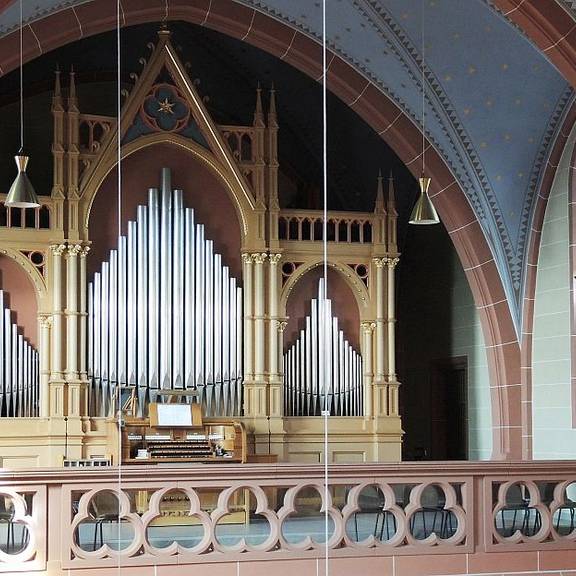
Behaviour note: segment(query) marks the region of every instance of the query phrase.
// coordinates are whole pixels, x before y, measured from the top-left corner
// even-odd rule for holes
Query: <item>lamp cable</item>
[[[20,94],[20,146],[19,153],[22,154],[24,147],[24,112],[23,89],[23,0],[20,0],[19,5],[20,28],[19,29],[19,48],[20,52],[19,57],[19,72]]]
[[[122,104],[121,99],[121,0],[116,0],[116,41],[117,63],[117,98],[116,102],[117,112],[117,129],[116,133],[117,155],[117,215],[118,237],[120,238],[122,234],[122,190],[121,151],[121,128],[122,112],[121,108]],[[117,416],[118,436],[118,443],[117,447],[118,453],[118,509],[117,528],[118,550],[120,550],[121,540],[122,485],[122,409],[121,386],[120,378],[118,377],[116,391],[116,400],[117,404],[115,407]],[[117,571],[120,576],[122,570],[121,561],[121,554],[118,553]],[[118,285],[114,288],[118,291]]]
[[[328,161],[327,154],[327,40],[326,17],[326,0],[322,0],[322,132],[323,176],[323,289],[321,296],[321,332],[322,354],[321,360],[323,379],[322,383],[324,395],[322,415],[323,413],[324,445],[324,520],[325,544],[325,576],[329,576],[329,467],[328,422],[329,412],[328,389],[328,379],[329,373],[328,369],[327,338],[327,320],[328,258],[327,229],[328,191],[327,180],[328,174],[327,165]]]
[[[424,178],[425,172],[425,151],[426,147],[425,142],[425,122],[426,118],[425,103],[425,95],[426,91],[425,88],[426,84],[425,73],[425,35],[424,31],[425,17],[424,13],[425,11],[425,0],[422,0],[421,11],[421,61],[422,105],[422,175]]]

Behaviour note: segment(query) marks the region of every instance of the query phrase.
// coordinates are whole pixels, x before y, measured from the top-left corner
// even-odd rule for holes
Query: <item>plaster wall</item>
[[[483,333],[479,318],[465,273],[455,251],[451,251],[451,255],[453,259],[453,279],[451,291],[452,322],[450,326],[451,357],[467,356],[468,381],[468,460],[490,460],[492,452],[492,420],[489,373]]]
[[[576,138],[576,128],[571,134],[563,153],[551,190],[546,210],[540,245],[536,283],[533,332],[533,364],[532,375],[533,397],[532,409],[533,427],[533,459],[576,459],[576,430],[572,428],[571,390],[570,313],[570,281],[568,196],[570,160]]]

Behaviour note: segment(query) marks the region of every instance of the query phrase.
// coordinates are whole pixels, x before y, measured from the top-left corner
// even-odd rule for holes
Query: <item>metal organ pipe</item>
[[[39,355],[35,348],[25,340],[24,336],[20,333],[18,327],[12,320],[12,312],[7,306],[7,300],[4,291],[0,290],[0,417],[34,417],[39,415],[40,384],[39,379]]]
[[[88,289],[88,349],[89,377],[92,381],[91,402],[94,415],[107,415],[112,407],[113,393],[121,393],[124,386],[136,386],[141,414],[149,401],[155,401],[158,388],[195,390],[207,416],[231,416],[241,414],[243,373],[242,368],[242,291],[219,255],[214,253],[213,242],[205,238],[204,227],[196,222],[193,210],[184,207],[182,190],[172,190],[169,170],[163,170],[161,196],[155,188],[149,189],[147,206],[138,206],[136,220],[128,223],[126,236],[119,237],[118,250],[111,250],[109,261],[102,264],[101,272],[96,273]]]
[[[300,331],[299,337],[288,349],[284,355],[284,412],[286,416],[319,416],[325,405],[332,416],[361,416],[363,412],[363,387],[362,358],[345,338],[343,332],[338,325],[338,319],[332,315],[332,302],[323,296],[323,279],[319,285],[318,298],[311,301],[311,314],[305,320],[305,329]]]

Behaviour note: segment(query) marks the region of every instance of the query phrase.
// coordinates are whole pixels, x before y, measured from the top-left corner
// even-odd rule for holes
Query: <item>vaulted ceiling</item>
[[[537,46],[494,5],[514,0],[362,0],[327,0],[327,35],[330,49],[344,59],[382,91],[419,127],[422,121],[422,67],[425,73],[426,136],[429,142],[442,157],[466,195],[482,227],[498,266],[515,321],[519,326],[529,236],[538,192],[549,155],[563,120],[575,97],[571,86]],[[322,27],[320,0],[235,0],[241,4],[265,13],[310,37],[320,39]],[[24,17],[33,33],[42,20],[54,12],[81,9],[95,2],[84,0],[37,0],[25,3]],[[18,24],[18,6],[6,0],[0,1],[0,36],[9,34]],[[574,2],[565,0],[545,0],[563,8],[566,20],[572,23]],[[219,0],[198,0],[190,4],[206,4],[208,9]],[[156,4],[165,4],[169,15],[171,0],[155,0]],[[422,40],[424,40],[425,65],[422,60]],[[142,1],[143,10],[154,1]]]

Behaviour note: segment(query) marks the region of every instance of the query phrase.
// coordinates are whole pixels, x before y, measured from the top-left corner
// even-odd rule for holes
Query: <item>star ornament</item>
[[[158,108],[157,112],[162,112],[166,114],[174,114],[173,109],[173,108],[175,104],[174,102],[170,102],[167,97],[162,101],[159,101],[158,103],[160,107]]]

